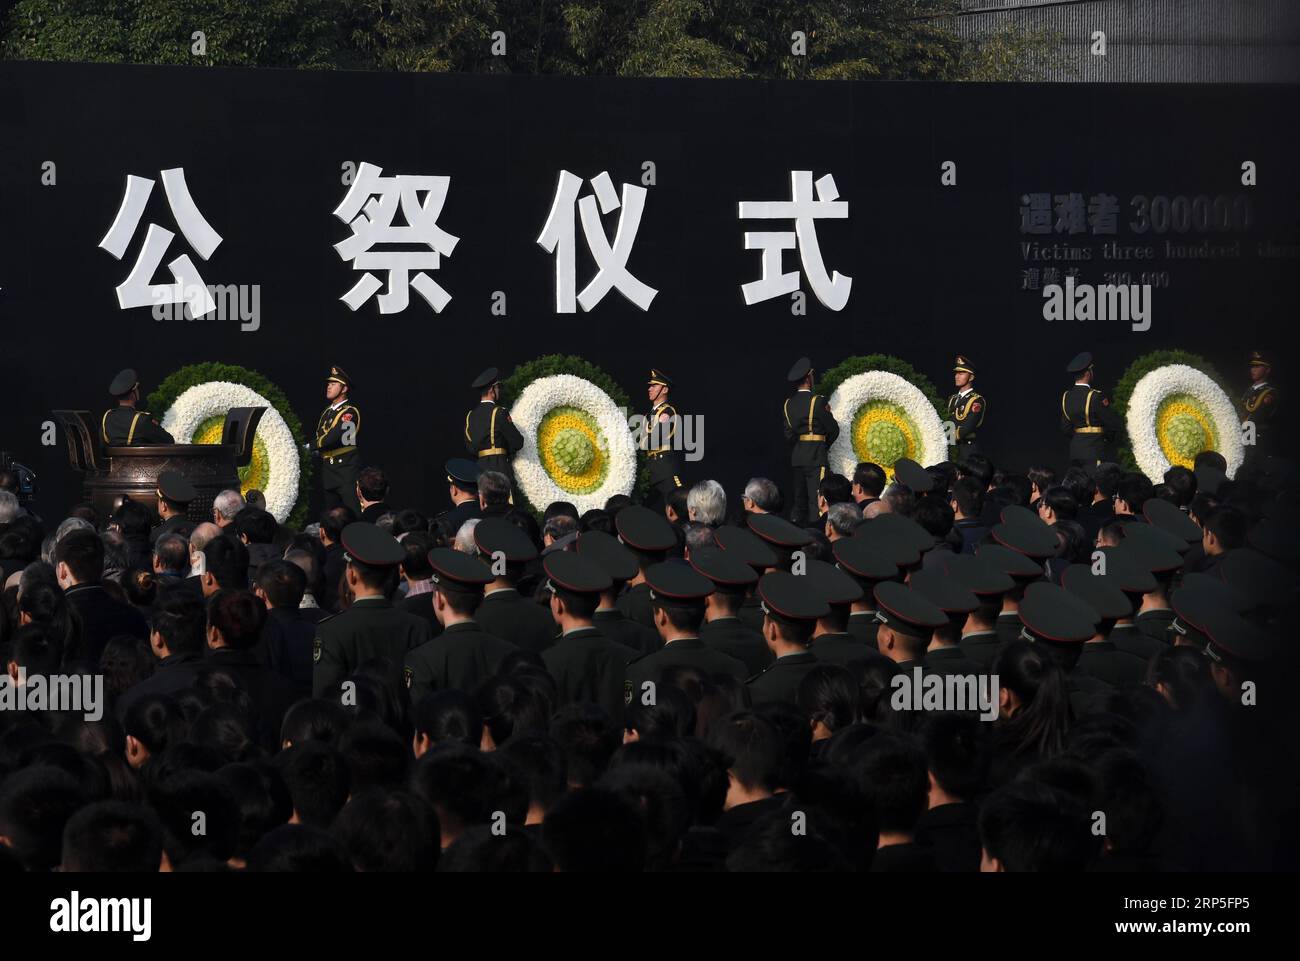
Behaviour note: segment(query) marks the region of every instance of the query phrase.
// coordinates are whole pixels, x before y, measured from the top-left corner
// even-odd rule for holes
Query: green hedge
[[[211,381],[223,381],[239,384],[255,391],[267,399],[285,421],[296,443],[300,469],[298,498],[285,524],[298,530],[307,522],[313,467],[310,454],[301,447],[308,439],[286,396],[277,386],[258,372],[241,366],[212,362],[206,362],[182,367],[165,378],[147,398],[148,408],[160,419],[186,389]]]
[[[514,403],[525,388],[536,379],[562,374],[569,374],[590,381],[611,397],[615,404],[631,414],[634,409],[627,395],[613,378],[601,368],[580,357],[572,355],[552,354],[540,357],[520,365],[507,377],[501,380],[501,403],[508,408]],[[648,466],[644,452],[637,450],[638,466],[633,496],[638,502],[642,501],[649,488]],[[548,506],[527,504],[528,508],[538,515]],[[519,492],[521,500],[527,501],[523,494]]]
[[[932,404],[941,421],[947,419],[946,404],[941,400],[935,387],[929,379],[905,361],[892,355],[872,354],[863,356],[851,356],[823,374],[816,390],[829,398],[843,382],[851,377],[873,370],[885,371],[899,376],[921,391]]]
[[[1206,374],[1231,397],[1231,393],[1225,381],[1213,366],[1200,355],[1180,350],[1156,350],[1138,357],[1124,372],[1117,383],[1112,396],[1113,404],[1126,425],[1129,400],[1138,382],[1150,372],[1160,367],[1175,364],[1189,366]],[[1120,464],[1125,470],[1136,471],[1138,467],[1125,430],[1123,439],[1118,442],[1117,451]]]

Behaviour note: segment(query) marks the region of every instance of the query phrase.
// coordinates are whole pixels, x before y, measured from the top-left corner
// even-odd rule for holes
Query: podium
[[[83,471],[85,497],[103,519],[109,517],[127,497],[155,512],[157,507],[157,481],[160,474],[170,470],[178,471],[195,487],[199,497],[188,505],[187,518],[197,523],[211,520],[214,497],[224,489],[240,490],[238,469],[251,461],[255,431],[266,407],[233,408],[227,413],[221,443],[132,446],[110,446],[103,444],[98,424],[88,411],[60,410],[52,411],[60,424],[72,469]]]

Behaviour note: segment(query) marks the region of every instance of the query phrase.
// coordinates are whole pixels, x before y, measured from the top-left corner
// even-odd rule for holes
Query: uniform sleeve
[[[1073,425],[1066,412],[1066,401],[1067,394],[1062,394],[1061,405],[1061,411],[1060,426],[1061,432],[1067,435],[1072,434],[1073,430]]]
[[[337,643],[322,637],[318,634],[315,640],[313,678],[313,698],[328,698],[347,674]]]
[[[150,414],[146,412],[139,419],[136,424],[134,433],[133,444],[171,444],[175,443],[173,436],[167,431],[161,427],[157,420]]]
[[[498,421],[498,431],[504,446],[511,455],[518,453],[524,445],[524,438],[506,410],[502,408]]]
[[[410,702],[413,706],[425,695],[433,692],[437,689],[431,672],[425,663],[424,658],[414,656],[414,652],[408,654],[405,660],[405,669],[404,674],[409,691]]]
[[[465,421],[464,434],[465,448],[471,457],[476,457],[478,448],[471,432],[471,421],[473,417],[474,410],[472,408],[466,415]]]
[[[795,442],[796,434],[789,415],[789,399],[788,397],[783,407],[784,429],[784,435],[786,442],[792,445]]]
[[[1108,397],[1099,392],[1094,399],[1094,405],[1100,404],[1100,423],[1106,432],[1117,434],[1124,430],[1124,424],[1118,412]]]
[[[833,444],[839,436],[840,430],[838,423],[830,408],[828,399],[822,396],[822,409],[826,427],[824,431],[827,445]]]

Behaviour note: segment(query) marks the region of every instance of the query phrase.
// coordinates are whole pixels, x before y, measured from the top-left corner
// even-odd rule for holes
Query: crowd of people
[[[1101,871],[1295,868],[1297,771],[1289,726],[1295,656],[1283,627],[1298,555],[1289,519],[1295,492],[1279,463],[1227,475],[1222,459],[1210,452],[1155,483],[1112,464],[1009,472],[972,453],[960,465],[860,464],[851,478],[828,473],[817,486],[817,521],[802,527],[783,518],[786,493],[762,477],[731,493],[711,479],[672,492],[661,511],[620,496],[586,513],[560,501],[535,514],[513,503],[509,478],[464,460],[447,464],[448,510],[434,519],[400,506],[379,467],[358,473],[358,512],[336,505],[302,531],[278,523],[257,492],[222,491],[207,521],[194,524],[161,484],[156,509],[128,499],[109,517],[85,505],[48,524],[0,488],[1,650],[9,681],[0,713],[0,870],[51,871]],[[59,675],[103,678],[100,703],[17,708],[19,688]],[[990,706],[897,696],[909,681],[940,677],[993,691]]]

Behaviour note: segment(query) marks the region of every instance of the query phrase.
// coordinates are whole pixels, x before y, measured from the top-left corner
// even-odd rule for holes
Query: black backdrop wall
[[[120,366],[139,368],[146,392],[177,366],[208,359],[254,367],[284,388],[305,424],[315,423],[328,365],[342,364],[355,379],[364,458],[390,471],[396,501],[433,511],[442,507],[441,462],[463,451],[460,432],[474,374],[556,351],[578,353],[603,366],[640,402],[650,365],[673,374],[682,411],[705,415],[705,457],[686,478],[716,477],[734,493],[752,473],[787,481],[779,430],[786,368],[805,353],[823,370],[852,354],[880,351],[905,357],[948,393],[952,353],[970,353],[989,401],[987,445],[996,459],[1018,467],[1065,459],[1056,425],[1065,361],[1084,348],[1098,356],[1099,385],[1108,388],[1136,355],[1165,346],[1197,350],[1238,379],[1249,348],[1279,346],[1284,325],[1294,316],[1300,194],[1295,183],[1297,89],[1279,86],[968,85],[609,80],[327,73],[0,63],[0,380],[8,396],[1,445],[39,473],[38,510],[56,517],[79,496],[61,446],[41,446],[41,425],[54,407],[104,408],[107,382]],[[414,294],[406,311],[381,316],[373,299],[354,313],[339,299],[361,276],[332,249],[352,232],[331,213],[344,197],[343,163],[379,164],[385,174],[450,175],[451,183],[438,223],[460,241],[432,275],[454,298],[440,314]],[[656,170],[628,269],[659,292],[647,313],[613,292],[588,313],[556,314],[553,257],[537,245],[562,169],[640,185],[645,161]],[[739,221],[738,200],[789,200],[791,170],[833,175],[850,217],[816,224],[826,267],[854,278],[847,307],[833,312],[808,293],[807,316],[792,316],[789,296],[745,306],[740,285],[760,277],[760,252],[744,249],[745,230],[791,229],[790,222]],[[149,306],[120,311],[113,290],[129,273],[150,222],[176,232],[163,264],[189,252],[207,284],[260,285],[260,328],[241,332],[239,319],[155,320]],[[1152,326],[1141,333],[1122,321],[1044,321],[1038,288],[1073,267],[1079,283],[1103,283],[1111,271],[1156,275]],[[159,182],[121,262],[96,246],[114,221],[128,174],[152,178],[179,165],[199,209],[224,240],[203,262],[180,235]],[[1040,234],[1021,218],[1022,194],[1113,195],[1120,205],[1114,235],[1064,220]],[[1102,259],[1104,242],[1155,247],[1155,260],[1113,264]],[[1225,231],[1179,219],[1202,196],[1198,210],[1238,211]],[[1164,243],[1225,245],[1213,259],[1169,259]],[[1041,260],[1025,244],[1034,244],[1092,251],[1089,262]],[[578,226],[578,290],[595,271]],[[942,162],[956,163],[956,186],[940,185]],[[1242,162],[1256,164],[1258,186],[1242,186]],[[506,293],[507,316],[492,316],[492,292]],[[55,184],[41,183],[45,162],[55,163]],[[1149,226],[1141,230],[1139,194],[1147,199]],[[788,251],[784,269],[799,270],[798,253]],[[604,218],[611,237],[619,212]]]

